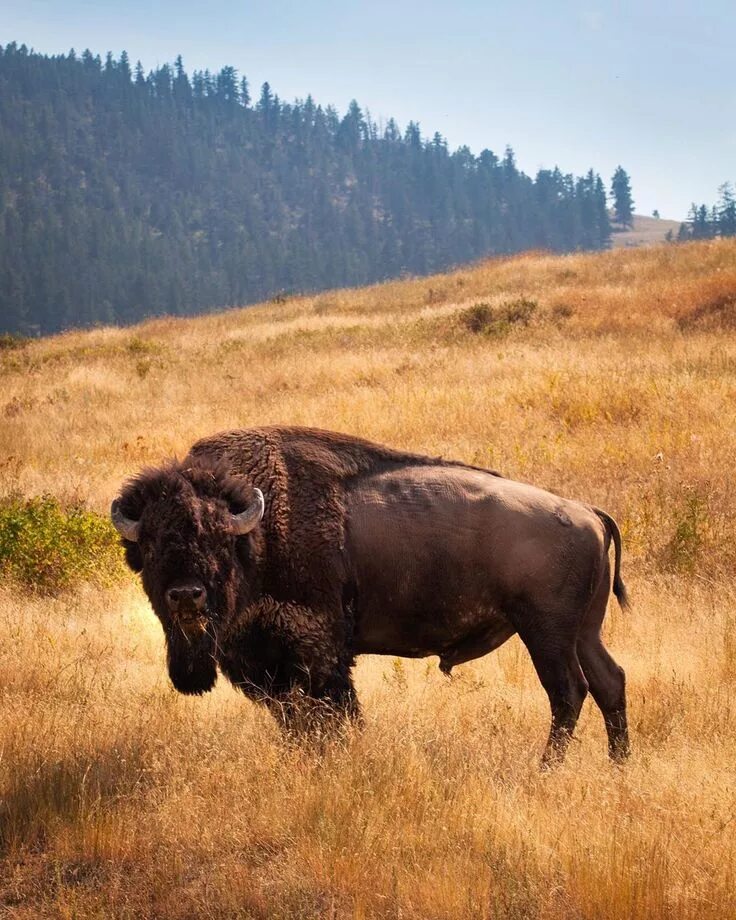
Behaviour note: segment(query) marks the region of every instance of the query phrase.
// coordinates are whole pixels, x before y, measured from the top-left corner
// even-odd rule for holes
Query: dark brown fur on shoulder
[[[261,459],[260,455],[269,456],[274,451],[297,454],[302,462],[311,467],[319,467],[333,476],[345,479],[379,469],[384,465],[428,465],[466,468],[501,476],[498,472],[464,462],[393,449],[356,436],[314,428],[275,426],[266,426],[259,428],[230,430],[197,441],[190,451],[189,457],[237,458],[240,462],[246,456],[252,457],[257,465]]]

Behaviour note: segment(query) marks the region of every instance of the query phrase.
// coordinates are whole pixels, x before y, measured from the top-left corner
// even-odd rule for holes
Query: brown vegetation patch
[[[685,331],[696,329],[711,330],[732,330],[736,328],[736,291],[719,294],[696,307],[686,314],[678,318],[678,326]]]
[[[24,347],[30,340],[25,337],[9,333],[0,334],[0,352],[7,351],[16,350]]]
[[[494,306],[486,302],[481,302],[463,310],[457,316],[460,325],[473,334],[496,335],[505,335],[515,327],[524,327],[528,326],[537,312],[538,306],[537,302],[523,297]]]

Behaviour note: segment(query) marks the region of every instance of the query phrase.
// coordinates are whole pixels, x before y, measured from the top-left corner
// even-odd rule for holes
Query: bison
[[[142,584],[165,631],[169,676],[177,691],[199,695],[213,688],[219,671],[250,698],[262,701],[292,726],[307,708],[355,718],[360,714],[350,671],[357,655],[369,653],[411,657],[438,656],[442,672],[488,653],[517,633],[527,649],[551,705],[552,724],[542,763],[549,765],[562,759],[589,688],[604,717],[611,757],[618,762],[629,754],[624,673],[604,647],[600,633],[611,586],[608,550],[614,544],[613,592],[623,607],[628,602],[620,573],[621,537],[615,521],[605,512],[464,463],[393,450],[349,435],[296,427],[267,427],[221,433],[197,442],[184,460],[145,471],[126,483],[110,512],[132,569],[141,574]]]

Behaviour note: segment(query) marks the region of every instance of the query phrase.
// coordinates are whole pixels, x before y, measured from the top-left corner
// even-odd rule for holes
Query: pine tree
[[[362,112],[356,100],[352,100],[347,113],[341,121],[338,133],[338,140],[344,149],[352,151],[356,151],[364,138],[366,133],[366,127]]]
[[[118,64],[118,70],[122,81],[127,85],[130,83],[131,75],[131,71],[128,53],[123,49]]]
[[[736,196],[733,187],[730,183],[724,183],[719,189],[720,199],[717,208],[718,233],[723,237],[736,236]]]
[[[421,134],[418,122],[410,121],[407,126],[404,136],[404,141],[410,148],[417,149],[421,148]]]
[[[401,132],[394,118],[389,118],[384,131],[384,139],[391,143],[397,143],[401,141]]]
[[[713,234],[713,230],[707,206],[704,204],[697,206],[693,203],[689,217],[690,232],[692,239],[705,239],[710,238]]]
[[[239,102],[239,89],[237,77],[237,71],[232,66],[225,66],[221,70],[217,77],[216,85],[218,98],[225,104],[233,104]]]
[[[249,86],[247,78],[243,76],[240,82],[240,101],[244,108],[248,108],[251,102],[251,98],[249,90]]]
[[[633,224],[633,213],[634,203],[632,197],[629,176],[619,164],[613,175],[611,185],[611,194],[614,200],[614,217],[617,223],[625,227],[631,227]]]
[[[173,96],[178,105],[183,106],[187,106],[191,103],[193,96],[192,88],[183,65],[182,56],[178,55],[175,61],[174,67]]]
[[[264,116],[268,116],[273,106],[273,95],[271,91],[270,84],[265,81],[262,85],[260,98],[257,107],[259,112],[261,112]]]
[[[594,193],[596,216],[596,222],[597,238],[595,242],[595,248],[609,248],[611,241],[611,228],[608,213],[607,200],[604,183],[599,174],[595,176]]]

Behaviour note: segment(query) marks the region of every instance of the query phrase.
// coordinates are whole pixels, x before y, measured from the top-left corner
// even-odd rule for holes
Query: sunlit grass
[[[186,321],[157,320],[132,330],[98,329],[0,351],[0,494],[56,495],[65,507],[83,502],[103,514],[124,477],[170,453],[182,455],[196,437],[227,427],[276,423],[309,424],[361,434],[392,445],[465,459],[600,505],[618,517],[625,535],[624,570],[635,605],[629,614],[609,610],[606,641],[627,671],[634,756],[624,770],[609,765],[601,716],[589,700],[566,765],[552,776],[537,767],[548,724],[548,704],[523,647],[515,638],[493,655],[457,669],[452,682],[441,676],[435,660],[362,659],[356,673],[366,719],[364,730],[321,753],[285,744],[269,717],[222,682],[203,699],[179,698],[167,684],[161,631],[140,590],[129,583],[103,590],[82,585],[51,599],[34,596],[7,582],[0,592],[0,910],[21,917],[371,917],[720,918],[732,915],[736,871],[736,603],[733,478],[736,455],[736,337],[723,304],[736,290],[736,246],[726,241],[588,256],[529,256],[489,262],[444,276],[326,294]],[[535,301],[526,322],[508,322],[509,303]],[[486,327],[473,329],[461,317],[482,303]]]

